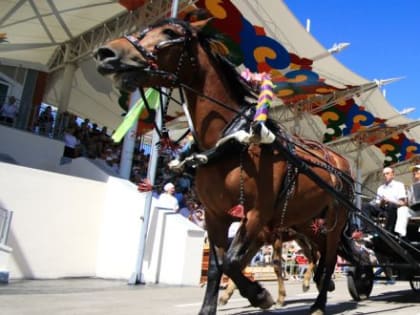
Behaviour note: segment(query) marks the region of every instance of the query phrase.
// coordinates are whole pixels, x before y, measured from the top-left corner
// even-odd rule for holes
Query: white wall
[[[0,163],[0,185],[1,189],[0,200],[4,208],[13,211],[13,215],[8,244],[13,249],[10,274],[12,278],[51,278],[67,276],[94,276],[96,265],[96,252],[92,249],[97,247],[99,240],[99,232],[101,227],[106,187],[103,183],[4,163]]]
[[[14,212],[7,245],[12,249],[11,255],[1,260],[9,264],[10,278],[30,278],[97,277],[117,279],[129,279],[135,270],[144,212],[145,194],[138,192],[136,185],[126,180],[109,175],[104,169],[99,168],[88,159],[78,158],[70,164],[62,166],[58,164],[62,151],[63,143],[10,128],[0,126],[0,154],[9,155],[22,166],[0,162],[0,206]],[[172,213],[169,219],[162,216],[158,219],[151,219],[143,269],[147,282],[155,282],[188,285],[198,285],[200,280],[202,252],[204,232],[180,215]]]
[[[161,263],[158,275],[158,282],[163,283],[177,285],[196,285],[200,282],[201,271],[204,236],[204,231],[191,222],[187,221],[180,215],[174,213],[170,214],[167,213],[164,215],[165,219],[163,226],[164,233],[161,260],[163,262],[171,261],[171,264]]]
[[[39,170],[0,162],[0,202],[4,208],[13,211],[13,216],[8,243],[13,250],[10,265],[10,278],[52,278],[82,276],[96,276],[108,278],[128,279],[134,268],[138,245],[138,233],[143,213],[144,194],[139,194],[134,184],[118,178],[112,178],[106,183]]]
[[[29,132],[7,127],[0,125],[0,153],[7,154],[14,158],[18,164],[30,167],[46,170],[54,170],[58,168],[60,159],[62,155],[64,147],[64,143],[61,141],[55,140],[45,137],[36,135]]]

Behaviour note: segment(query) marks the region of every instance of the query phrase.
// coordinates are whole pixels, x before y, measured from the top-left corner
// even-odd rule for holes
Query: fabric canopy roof
[[[302,135],[328,142],[355,162],[359,158],[363,178],[368,178],[372,171],[382,168],[383,164],[403,164],[416,158],[420,151],[420,134],[416,123],[400,115],[386,100],[378,87],[381,82],[372,82],[354,73],[340,63],[306,31],[282,1],[276,0],[252,1],[181,1],[182,6],[194,2],[199,6],[206,7],[215,17],[213,24],[216,29],[230,35],[233,46],[228,49],[240,49],[244,65],[254,71],[271,71],[278,99],[273,115],[290,129]],[[118,20],[121,24],[127,13],[126,8],[117,1],[85,0],[16,1],[4,0],[0,4],[0,33],[6,33],[6,42],[0,43],[0,63],[50,72],[47,91],[43,100],[58,107],[63,82],[59,56],[66,44],[79,48],[84,46],[91,48],[112,36],[109,25],[115,30]],[[97,74],[95,64],[87,52],[82,52],[79,59],[73,58],[78,66],[74,77],[68,110],[80,116],[85,117],[114,129],[121,121],[122,110],[118,105],[119,92],[112,86],[111,82]],[[169,13],[171,1],[133,1],[119,1],[129,3],[132,9],[140,6],[132,15],[136,20],[134,24],[126,24],[126,31],[147,24]],[[379,128],[387,128],[399,125],[400,132],[374,133]],[[88,42],[86,34],[90,34],[93,43]],[[370,137],[365,136],[374,128]],[[364,137],[354,136],[363,133]],[[410,133],[403,132],[410,129]]]

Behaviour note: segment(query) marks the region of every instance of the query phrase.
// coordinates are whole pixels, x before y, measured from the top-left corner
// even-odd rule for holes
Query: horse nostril
[[[94,54],[95,59],[99,61],[104,61],[108,59],[109,60],[115,59],[118,57],[114,50],[111,49],[107,47],[103,46],[103,47],[98,48]]]

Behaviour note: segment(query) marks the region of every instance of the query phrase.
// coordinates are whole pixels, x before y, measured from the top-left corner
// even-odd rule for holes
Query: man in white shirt
[[[179,204],[177,198],[174,196],[175,192],[175,187],[173,183],[169,182],[164,186],[164,192],[160,194],[160,195],[157,202],[157,206],[164,208],[166,208],[173,209],[176,213],[179,209]]]
[[[384,182],[377,190],[377,194],[375,199],[373,202],[363,205],[362,210],[369,217],[375,216],[376,218],[379,214],[383,214],[386,216],[387,220],[385,228],[389,231],[394,231],[394,228],[397,216],[397,210],[399,207],[406,206],[407,202],[407,197],[404,184],[394,179],[395,176],[394,171],[390,166],[383,169]]]
[[[415,215],[420,215],[420,211],[416,211],[406,206],[398,207],[397,218],[394,231],[398,233],[401,237],[405,237],[407,233],[407,227],[409,218]],[[413,184],[420,182],[420,165],[416,165],[409,168],[412,173],[413,177]],[[410,206],[414,204],[418,204],[420,201],[415,199],[416,192],[414,187],[415,185],[410,186],[408,202]]]

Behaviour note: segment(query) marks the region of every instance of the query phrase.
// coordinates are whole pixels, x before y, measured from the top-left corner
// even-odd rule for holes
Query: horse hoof
[[[228,299],[221,297],[220,296],[218,304],[222,306],[227,304],[228,300]]]
[[[307,292],[310,288],[310,286],[306,284],[303,284],[302,287],[303,292]]]
[[[323,311],[319,309],[313,311],[311,310],[310,314],[313,315],[324,315],[324,311]]]
[[[263,289],[263,291],[259,294],[258,298],[259,302],[258,307],[262,309],[268,309],[274,305],[275,303],[270,293],[265,289]]]
[[[328,292],[333,292],[335,289],[335,284],[333,280],[331,280],[328,287]]]
[[[285,301],[284,298],[280,299],[281,298],[278,298],[276,304],[277,306],[281,306],[281,307],[285,305]]]

